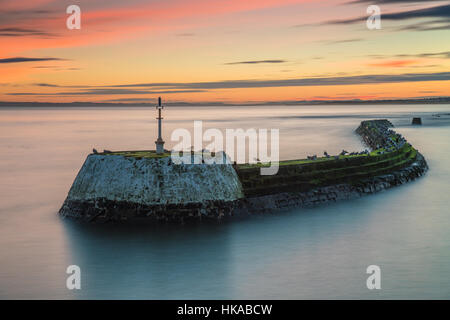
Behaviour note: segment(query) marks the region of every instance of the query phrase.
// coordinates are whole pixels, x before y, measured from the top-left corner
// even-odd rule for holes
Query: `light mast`
[[[156,108],[158,111],[158,117],[156,118],[158,121],[158,137],[156,141],[155,140],[156,148],[156,153],[159,154],[163,154],[164,152],[164,143],[165,143],[162,138],[162,119],[161,112],[164,107],[162,106],[161,97],[159,97],[158,100],[158,104],[156,107]]]

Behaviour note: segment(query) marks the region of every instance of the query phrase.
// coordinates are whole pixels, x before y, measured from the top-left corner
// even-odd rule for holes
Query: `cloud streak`
[[[441,72],[439,73],[408,73],[393,75],[384,74],[372,75],[349,76],[333,77],[324,77],[289,79],[273,80],[235,80],[204,82],[176,82],[154,83],[145,83],[106,85],[101,88],[88,90],[83,92],[73,92],[76,94],[118,94],[119,91],[122,94],[146,94],[169,93],[196,92],[200,92],[204,90],[229,89],[263,88],[274,87],[294,87],[317,86],[338,86],[347,85],[370,84],[413,82],[442,81],[450,81],[450,72]],[[157,91],[123,90],[131,88],[150,88]],[[51,84],[40,84],[40,86],[56,86]],[[64,88],[69,88],[72,86],[64,86]]]
[[[375,67],[386,67],[390,68],[395,67],[405,67],[416,64],[420,62],[420,60],[392,60],[388,61],[385,61],[367,64],[370,66]]]
[[[424,18],[441,18],[443,19],[450,18],[450,5],[442,5],[440,6],[434,6],[436,7],[418,9],[394,13],[388,13],[382,14],[382,20],[390,20],[399,21],[411,19]],[[367,16],[364,16],[356,18],[339,20],[330,20],[321,24],[333,24],[337,25],[342,24],[352,24],[361,22],[367,20]]]
[[[256,64],[276,64],[288,62],[285,60],[252,60],[250,61],[243,61],[235,62],[225,63],[225,65],[239,65]]]
[[[35,29],[31,29],[12,27],[8,27],[6,28],[0,28],[0,37],[17,37],[36,36],[40,36],[53,37],[57,35],[51,33],[40,31],[42,30]]]
[[[349,3],[362,3],[381,4],[401,4],[420,3],[429,3],[430,1],[431,0],[356,0]],[[449,1],[447,0],[433,0],[431,1],[439,2],[439,1],[442,2]]]
[[[362,41],[365,39],[358,38],[354,38],[352,39],[346,39],[330,41],[324,41],[324,43],[329,45],[330,44],[339,44],[352,43]]]
[[[39,58],[21,57],[11,57],[13,58],[8,58],[0,59],[0,64],[15,63],[31,62],[44,61],[64,61],[67,59],[55,58],[50,57],[48,58]]]
[[[188,93],[204,92],[204,90],[169,90],[147,91],[141,90],[119,89],[91,89],[83,91],[63,92],[45,93],[25,92],[7,93],[7,95],[16,96],[88,96],[97,95],[101,96],[106,95],[136,95],[165,94]],[[49,87],[53,87],[52,85],[46,85]],[[55,85],[55,87],[59,87]]]
[[[111,86],[112,87],[153,87],[151,88],[162,87],[176,89],[200,89],[204,90],[219,89],[259,88],[270,87],[291,87],[314,86],[329,86],[344,85],[367,84],[389,83],[408,82],[437,81],[445,81],[450,80],[450,72],[442,72],[440,73],[411,73],[396,75],[364,75],[358,76],[336,77],[298,78],[300,79],[266,80],[234,80],[228,81],[206,82],[180,83],[156,83],[123,85]]]

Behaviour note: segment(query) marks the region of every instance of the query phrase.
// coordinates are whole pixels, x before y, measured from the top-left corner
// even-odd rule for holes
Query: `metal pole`
[[[162,139],[162,118],[163,120],[161,113],[163,108],[161,98],[160,96],[158,99],[158,107],[157,105],[158,113],[158,118],[157,116],[158,124],[158,137],[156,141],[155,140],[156,146],[156,153],[159,154],[163,154],[164,152],[164,142]]]
[[[162,124],[161,119],[162,121],[161,114],[161,108],[159,108],[158,126],[158,139],[162,139],[162,127],[161,129]]]

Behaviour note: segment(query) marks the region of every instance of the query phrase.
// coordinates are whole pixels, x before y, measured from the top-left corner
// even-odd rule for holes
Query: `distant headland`
[[[297,100],[275,101],[251,102],[232,103],[214,102],[184,102],[182,101],[166,102],[166,106],[175,106],[179,107],[188,106],[203,106],[207,107],[222,106],[253,106],[276,105],[362,105],[385,104],[450,104],[450,97],[423,97],[419,98],[397,99],[363,100],[358,99],[346,100]],[[0,107],[71,107],[126,107],[130,106],[135,107],[154,107],[154,101],[142,102],[88,102],[57,103],[53,102],[12,102],[0,101]]]

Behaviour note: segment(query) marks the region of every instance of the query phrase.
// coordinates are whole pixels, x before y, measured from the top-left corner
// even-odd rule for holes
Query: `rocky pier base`
[[[66,200],[60,211],[60,215],[66,218],[72,218],[89,222],[121,222],[132,221],[165,222],[182,222],[206,220],[219,220],[226,217],[232,216],[239,202],[218,200],[214,201],[206,201],[202,203],[174,204],[166,204],[146,205],[133,202],[123,201],[114,201],[106,199],[97,199],[88,201],[72,200]]]
[[[348,200],[383,191],[390,188],[401,185],[414,180],[424,175],[428,168],[425,159],[419,154],[416,159],[411,165],[388,174],[373,177],[373,178],[364,179],[355,184],[350,184],[346,183],[314,188],[306,192],[286,192],[246,198],[242,200],[233,212],[233,214],[241,214],[272,213],[281,209],[288,209],[300,207],[310,207],[331,202],[335,202],[341,200]]]

